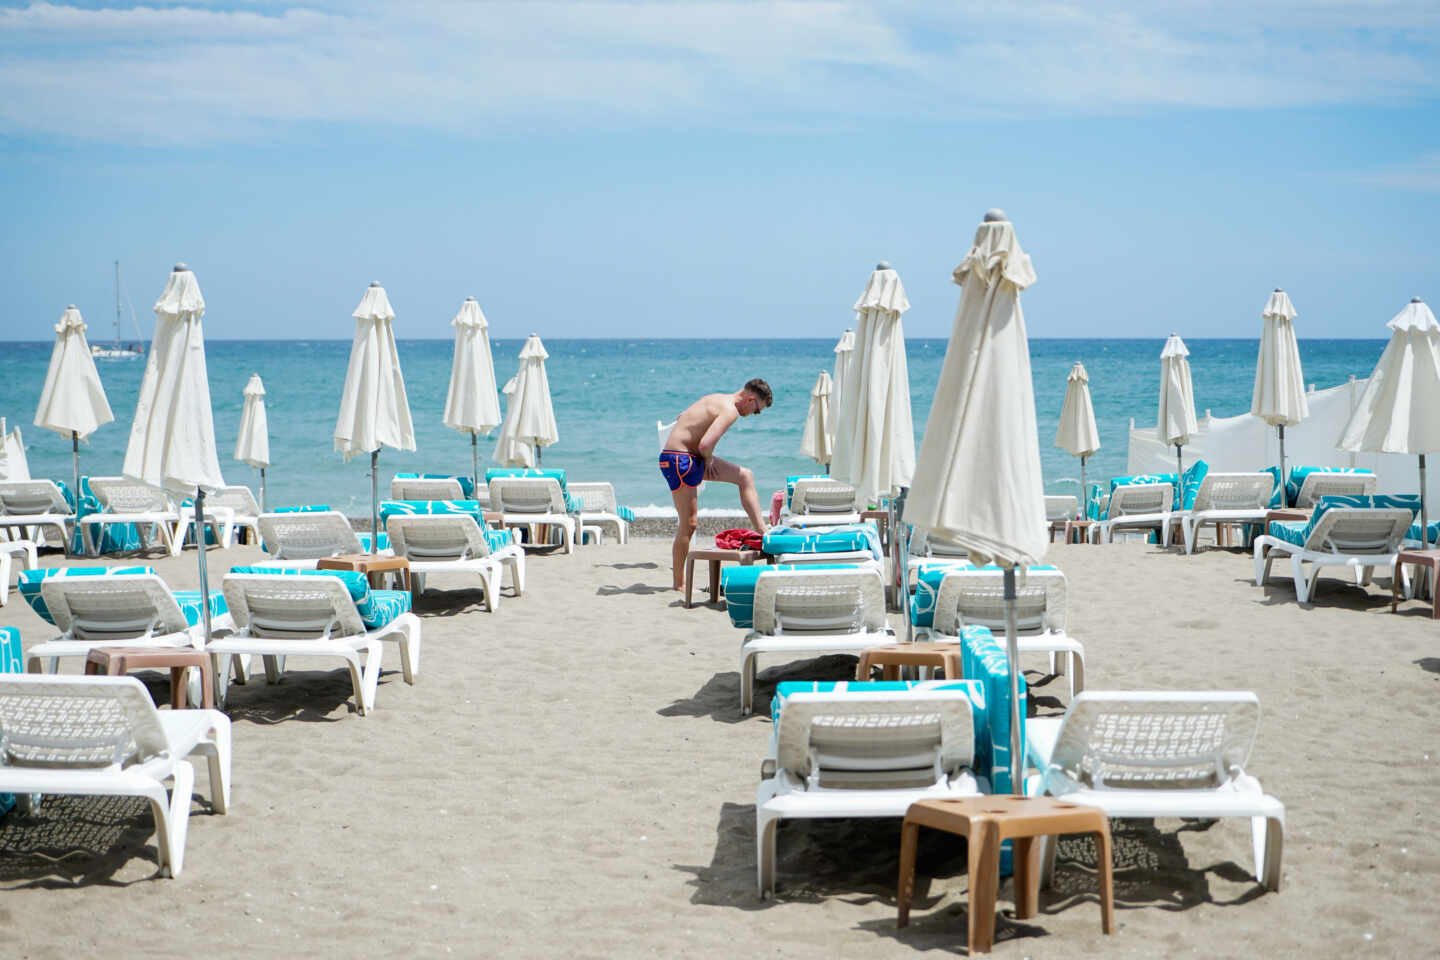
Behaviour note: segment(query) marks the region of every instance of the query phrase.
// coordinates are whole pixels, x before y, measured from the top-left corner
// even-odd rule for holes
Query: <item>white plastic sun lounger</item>
[[[205,504],[207,521],[218,530],[217,539],[222,547],[228,549],[233,545],[237,531],[249,528],[254,536],[258,536],[258,521],[261,511],[253,492],[245,485],[224,486],[207,495]],[[187,523],[193,527],[193,508],[182,508],[182,525]]]
[[[1266,517],[1273,488],[1273,477],[1268,473],[1209,473],[1202,480],[1191,509],[1178,511],[1173,515],[1180,520],[1185,554],[1193,554],[1196,545],[1200,528],[1207,524],[1218,526],[1225,523],[1262,523]]]
[[[105,525],[117,523],[135,524],[143,545],[148,548],[154,529],[158,529],[161,538],[172,555],[178,555],[183,538],[176,531],[182,520],[175,505],[163,490],[119,477],[90,477],[88,486],[101,506],[99,512],[86,515],[78,521],[87,553],[91,556],[97,556]]]
[[[756,854],[758,887],[762,898],[774,893],[776,882],[779,821],[796,818],[901,818],[914,801],[931,798],[977,796],[989,791],[988,781],[973,772],[975,735],[970,694],[964,689],[914,689],[906,691],[793,693],[784,699],[756,795]]]
[[[344,578],[322,574],[230,573],[223,580],[223,590],[238,629],[229,636],[214,640],[206,647],[214,664],[217,705],[224,706],[229,683],[230,664],[235,656],[256,655],[263,657],[268,682],[279,682],[281,658],[289,656],[329,657],[343,660],[349,669],[358,712],[362,716],[373,710],[383,655],[382,639],[398,642],[405,681],[412,684],[419,668],[421,625],[413,613],[403,611],[375,629],[367,629]]]
[[[1092,540],[1102,544],[1111,543],[1116,532],[1143,530],[1159,530],[1161,544],[1168,547],[1174,488],[1171,483],[1145,483],[1118,486],[1111,493],[1105,518],[1097,522],[1091,529]]]
[[[856,500],[856,492],[854,487],[836,480],[825,478],[803,478],[796,480],[790,503],[790,511],[784,521],[793,526],[820,526],[857,523],[861,521],[860,508]]]
[[[493,551],[474,517],[466,514],[422,514],[418,515],[392,515],[387,520],[386,525],[395,554],[409,560],[414,592],[418,595],[423,589],[427,573],[479,573],[488,609],[494,611],[499,605],[502,568],[509,568],[511,584],[516,596],[523,596],[525,579],[525,556],[522,548],[513,543]]]
[[[1353,568],[1358,585],[1367,585],[1376,570],[1389,571],[1394,568],[1396,555],[1413,521],[1413,512],[1402,507],[1333,507],[1302,527],[1293,524],[1304,538],[1300,544],[1269,534],[1257,537],[1253,547],[1255,584],[1263,587],[1277,555],[1289,555],[1298,603],[1312,600],[1320,572],[1326,567],[1340,566]],[[1272,523],[1272,531],[1282,525]],[[1307,573],[1305,563],[1312,565]]]
[[[45,527],[58,531],[58,543],[68,551],[72,531],[76,521],[75,515],[57,484],[50,480],[0,481],[0,529],[19,530],[22,537],[32,541],[38,539]]]
[[[1040,570],[1025,570],[1023,583],[1018,585],[1015,604],[1018,648],[1020,653],[1044,653],[1049,656],[1052,673],[1060,666],[1068,678],[1071,698],[1084,689],[1085,657],[1083,645],[1065,632],[1068,586],[1064,573],[1058,569]],[[986,626],[1002,641],[1007,627],[1002,570],[970,568],[946,572],[936,596],[933,628],[918,627],[915,639],[956,640],[966,625]]]
[[[594,527],[598,533],[602,526],[614,526],[617,541],[622,545],[628,542],[629,524],[619,513],[618,503],[612,484],[608,482],[573,482],[568,484],[568,492],[582,503],[579,519],[583,529]]]
[[[134,677],[5,675],[0,678],[0,790],[28,799],[31,794],[62,795],[134,796],[148,799],[156,824],[158,859],[162,874],[177,878],[182,872],[195,773],[188,757],[204,757],[207,765],[213,812],[227,814],[230,800],[231,728],[229,717],[216,710],[157,710],[144,686]],[[165,782],[173,784],[167,796]]]
[[[489,484],[492,509],[501,513],[503,527],[528,527],[533,531],[536,524],[554,525],[562,531],[564,553],[571,553],[578,533],[575,517],[568,513],[564,495],[558,481],[552,477],[495,477]],[[529,543],[534,543],[533,535]]]
[[[36,544],[29,540],[0,540],[0,607],[7,603],[12,571],[17,562],[21,571],[38,566],[38,556]]]
[[[1031,762],[1041,771],[1026,782],[1028,795],[1047,794],[1071,802],[1099,807],[1110,817],[1129,818],[1250,818],[1256,877],[1270,890],[1280,890],[1285,805],[1263,792],[1259,782],[1245,772],[1259,723],[1259,699],[1251,692],[1085,692],[1078,694],[1062,718],[1028,719],[1025,734]],[[1049,837],[1042,847],[1043,875],[1047,882],[1053,867],[1054,839]]]
[[[1373,474],[1349,473],[1332,473],[1316,471],[1306,475],[1298,491],[1294,507],[1302,509],[1310,509],[1316,506],[1322,497],[1331,496],[1362,496],[1374,494],[1378,478]]]
[[[883,581],[877,565],[849,569],[785,570],[763,571],[756,581],[753,610],[753,628],[742,640],[740,653],[741,715],[751,712],[758,657],[762,654],[786,654],[803,657],[831,653],[856,653],[870,647],[894,644],[899,641],[887,623]]]
[[[368,552],[346,516],[336,511],[297,512],[263,513],[258,519],[260,536],[271,557],[264,563],[298,569],[314,569],[318,560],[342,555]],[[386,548],[377,551],[381,555],[393,555],[393,550]]]

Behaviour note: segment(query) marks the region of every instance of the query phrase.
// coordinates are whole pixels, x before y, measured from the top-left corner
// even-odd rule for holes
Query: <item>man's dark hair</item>
[[[771,389],[767,382],[761,378],[753,378],[744,385],[743,390],[751,393],[763,402],[766,408],[770,407],[773,401],[773,394]]]

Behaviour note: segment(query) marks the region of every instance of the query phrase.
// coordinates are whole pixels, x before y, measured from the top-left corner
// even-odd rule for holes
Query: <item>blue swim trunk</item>
[[[705,469],[705,462],[703,458],[688,451],[664,449],[659,456],[659,468],[669,487],[672,492],[679,489],[682,483],[689,487],[698,487],[704,479]]]

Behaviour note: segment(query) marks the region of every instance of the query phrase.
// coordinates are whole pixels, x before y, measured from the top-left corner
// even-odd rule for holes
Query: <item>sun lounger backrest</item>
[[[303,639],[360,634],[367,631],[345,580],[333,576],[230,573],[224,578],[223,589],[229,609],[238,628],[256,637]]]
[[[754,601],[754,630],[763,634],[806,632],[850,632],[883,630],[886,625],[882,578],[876,569],[857,569],[850,570],[779,570],[762,572],[756,582]]]
[[[50,480],[0,482],[0,515],[21,516],[44,514],[70,514],[72,511],[58,486]]]
[[[348,519],[341,513],[334,511],[312,512],[283,512],[262,514],[258,519],[260,536],[271,556],[278,560],[303,560],[327,558],[340,555],[365,552]]]
[[[1003,575],[996,569],[981,568],[946,572],[936,597],[934,624],[935,632],[949,636],[957,636],[965,625],[985,626],[1002,635],[1006,627],[1005,602],[1003,596]],[[1067,602],[1067,582],[1062,570],[1027,570],[1017,577],[1016,617],[1018,630],[1024,635],[1049,630],[1064,631]]]
[[[41,586],[41,594],[47,609],[57,627],[77,639],[89,641],[105,641],[184,632],[189,626],[171,590],[158,575],[150,573],[109,576],[54,577],[44,580]]]
[[[155,714],[155,707],[143,684],[131,676],[0,675],[0,765],[35,767],[107,767],[145,761],[168,750],[168,741]]]
[[[392,515],[385,522],[396,555],[419,561],[432,560],[459,560],[489,556],[489,545],[474,517],[463,514],[430,514],[426,515]]]
[[[859,508],[856,503],[856,492],[854,487],[835,480],[815,478],[803,478],[796,481],[791,499],[791,510],[796,515],[817,514],[848,514],[857,512]]]
[[[618,503],[611,482],[575,482],[568,484],[568,490],[571,495],[580,501],[582,512],[590,512],[615,514],[618,510]]]
[[[1271,500],[1274,480],[1270,473],[1261,472],[1257,473],[1208,473],[1202,481],[1193,506],[1193,511],[1220,510],[1265,510]]]
[[[1375,474],[1318,472],[1313,472],[1306,475],[1297,493],[1295,506],[1301,508],[1310,508],[1317,505],[1321,497],[1330,496],[1357,496],[1374,494],[1377,480]]]
[[[1111,494],[1108,507],[1107,518],[1113,520],[1126,516],[1157,514],[1170,511],[1175,487],[1169,483],[1144,483],[1123,485],[1115,487]]]
[[[222,487],[206,496],[206,506],[231,508],[238,516],[255,516],[260,513],[259,505],[253,493],[247,486],[239,485]]]
[[[490,481],[490,493],[492,508],[504,513],[537,514],[563,514],[567,513],[564,495],[557,479],[546,477],[504,478],[497,477]]]
[[[1413,520],[1413,514],[1405,508],[1362,508],[1332,507],[1316,520],[1306,540],[1306,549],[1323,552],[1354,555],[1367,554],[1382,555],[1397,552]]]
[[[1063,718],[1046,778],[1052,790],[1067,781],[1093,788],[1195,789],[1219,786],[1233,778],[1247,763],[1255,738],[1260,715],[1259,699],[1251,692],[1083,692],[1077,695]]]
[[[100,505],[103,512],[114,513],[167,513],[175,510],[165,490],[136,482],[120,477],[90,477],[89,483],[90,488]]]
[[[391,478],[390,495],[393,500],[459,500],[466,499],[460,483],[456,478],[434,478],[400,477]]]
[[[973,765],[975,736],[970,697],[962,690],[916,690],[893,693],[794,693],[788,697],[778,719],[776,765],[800,777],[818,780],[820,786],[878,788],[933,784],[941,773],[952,774]]]
[[[1067,496],[1045,496],[1046,521],[1050,521],[1074,519],[1078,511],[1078,497]]]

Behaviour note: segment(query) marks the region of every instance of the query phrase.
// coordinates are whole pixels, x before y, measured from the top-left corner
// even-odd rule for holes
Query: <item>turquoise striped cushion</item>
[[[201,591],[171,591],[188,625],[197,626],[201,624],[203,616]],[[212,620],[228,613],[228,606],[222,592],[213,589],[210,593],[210,613]]]
[[[391,549],[391,545],[388,533],[381,529],[378,534],[378,548],[380,551]],[[371,535],[367,532],[356,534],[361,544],[363,552],[373,552],[371,546]]]
[[[331,512],[332,506],[325,504],[314,504],[310,505],[288,506],[273,507],[267,512],[283,513],[298,512]]]
[[[467,499],[474,497],[474,479],[468,475],[456,475],[432,473],[398,472],[394,475],[397,479],[423,479],[454,480],[459,483],[462,493]]]
[[[1421,502],[1419,495],[1375,494],[1350,496],[1324,496],[1319,499],[1307,524],[1296,521],[1285,523],[1273,522],[1269,525],[1271,535],[1303,547],[1321,518],[1332,508],[1408,508],[1414,516],[1420,512]],[[1295,526],[1300,528],[1296,533]]]
[[[922,681],[784,681],[777,685],[771,704],[771,715],[772,723],[778,724],[786,700],[792,695],[799,693],[867,693],[908,692],[920,685]],[[952,678],[939,684],[926,683],[926,690],[961,690],[970,695],[977,738],[986,727],[984,720],[985,702],[983,685],[978,681]]]
[[[1299,547],[1303,547],[1311,527],[1309,521],[1272,521],[1269,525],[1268,532],[1270,536],[1293,544]]]
[[[1430,545],[1440,541],[1440,520],[1430,524],[1427,530],[1428,536],[1426,539]],[[1408,539],[1419,541],[1421,538],[1420,527],[1420,523],[1416,522],[1409,530],[1407,534]]]
[[[616,514],[628,523],[634,524],[635,520],[635,515],[633,509],[623,506],[616,506]]]
[[[1279,509],[1286,506],[1285,489],[1280,477],[1280,469],[1278,465],[1264,468],[1262,472],[1270,473],[1272,480],[1272,495],[1268,505],[1270,509]]]
[[[24,673],[23,656],[19,629],[14,627],[0,627],[0,673]]]
[[[356,603],[363,622],[368,629],[373,630],[386,626],[402,614],[411,611],[411,595],[408,591],[385,590],[371,590],[365,602]]]
[[[497,530],[484,528],[483,532],[487,542],[489,550],[493,552],[516,543],[512,529]]]
[[[470,515],[483,526],[484,507],[477,500],[445,500],[411,501],[385,500],[380,503],[379,508],[380,524],[385,524],[391,516],[404,515]]]
[[[53,625],[54,621],[43,599],[41,586],[44,580],[54,577],[99,576],[134,574],[154,574],[154,569],[147,566],[117,567],[88,566],[90,567],[41,568],[22,571],[19,575],[17,587],[21,595],[36,614]]]
[[[771,564],[734,565],[721,568],[721,585],[726,597],[726,611],[734,627],[746,629],[753,629],[753,608],[756,583],[760,575],[768,571],[856,569],[856,564]]]
[[[822,529],[818,528],[775,527],[765,534],[762,544],[763,552],[772,555],[791,553],[820,553],[843,552],[866,550],[877,560],[883,560],[884,554],[878,530],[873,523],[839,525]]]
[[[1181,495],[1181,509],[1192,510],[1201,485],[1209,470],[1207,461],[1199,460],[1182,474],[1180,479]]]

